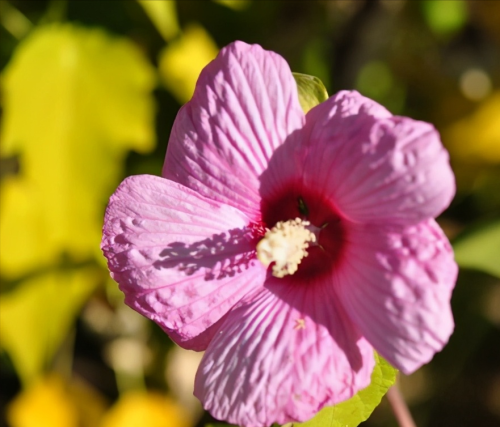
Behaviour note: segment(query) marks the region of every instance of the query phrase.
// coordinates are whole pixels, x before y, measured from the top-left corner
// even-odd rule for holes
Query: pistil
[[[316,242],[316,236],[312,230],[317,229],[308,222],[299,218],[292,220],[278,222],[273,228],[267,231],[264,237],[257,245],[257,258],[267,267],[274,262],[272,269],[272,274],[276,277],[281,278],[287,275],[292,275],[297,271],[302,259],[308,255],[306,250],[310,244]]]

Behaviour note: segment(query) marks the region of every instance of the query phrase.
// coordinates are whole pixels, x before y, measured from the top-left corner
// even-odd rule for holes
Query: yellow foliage
[[[491,96],[481,103],[475,112],[453,124],[443,132],[443,139],[450,151],[452,156],[462,161],[471,162],[491,163],[495,164],[500,162],[500,91],[496,91]]]
[[[4,116],[0,154],[4,156],[20,155],[21,174],[2,183],[2,198],[0,208],[0,242],[1,248],[0,267],[5,277],[18,277],[67,253],[75,260],[82,260],[95,255],[98,251],[103,210],[107,198],[120,178],[123,160],[127,150],[149,151],[154,145],[153,120],[154,106],[151,92],[156,81],[153,69],[129,41],[108,36],[104,31],[84,29],[67,24],[39,28],[20,44],[2,77],[4,101]]]
[[[73,322],[81,307],[102,277],[103,272],[99,269],[91,268],[84,268],[77,270],[66,271],[62,270],[38,275],[24,281],[10,292],[0,294],[0,327],[1,345],[9,353],[16,368],[24,384],[32,382],[42,371],[72,327]]]
[[[119,400],[105,415],[100,427],[141,427],[145,426],[152,427],[188,427],[193,424],[189,416],[182,407],[170,398],[157,393],[135,391],[124,394]]]
[[[68,394],[64,382],[58,377],[53,375],[46,378],[41,379],[17,396],[10,404],[7,411],[7,418],[11,427],[78,427],[78,416],[76,407]]]
[[[179,33],[179,28],[174,0],[138,0],[139,3],[143,8],[159,32],[166,41],[168,41],[175,37]]]
[[[228,7],[235,10],[241,10],[245,9],[249,6],[250,2],[250,0],[214,0],[214,2],[215,2]]]
[[[175,97],[182,104],[188,101],[193,95],[196,82],[202,69],[212,60],[217,56],[218,49],[215,43],[207,32],[201,27],[197,25],[193,25],[188,27],[184,33],[176,40],[171,43],[160,53],[159,62],[159,66],[162,79],[165,86]]]

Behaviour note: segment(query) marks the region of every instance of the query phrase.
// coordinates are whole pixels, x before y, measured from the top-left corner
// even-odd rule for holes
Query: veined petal
[[[363,335],[384,358],[405,373],[412,373],[445,346],[453,330],[454,324],[450,306],[451,293],[457,276],[457,267],[450,244],[434,220],[428,220],[417,225],[404,228],[395,226],[351,225],[347,232],[346,257],[335,278],[337,291],[342,304]]]
[[[275,422],[282,424],[292,421],[304,421],[314,416],[321,408],[347,399],[369,384],[374,362],[372,347],[355,329],[349,319],[331,297],[331,292],[326,285],[316,284],[314,291],[299,285],[292,288],[289,283],[272,278],[265,288],[247,299],[248,303],[232,310],[209,346],[200,365],[195,382],[195,394],[214,417],[245,427],[266,427]]]
[[[217,328],[209,328],[217,322],[249,291],[262,286],[266,274],[265,269],[255,258],[255,235],[248,216],[235,208],[212,201],[179,184],[160,177],[143,175],[130,177],[123,181],[111,198],[106,213],[101,246],[113,278],[117,281],[125,295],[125,302],[135,310],[158,323],[176,342],[185,347],[200,350],[205,348]]]
[[[259,193],[259,177],[265,169],[274,151],[295,130],[302,127],[305,119],[299,103],[296,84],[286,61],[274,52],[265,51],[259,45],[248,45],[242,42],[235,42],[220,51],[219,55],[202,72],[197,83],[194,96],[179,112],[175,121],[169,141],[163,172],[163,176],[180,183],[212,199],[242,210],[255,220],[259,219],[260,198]]]
[[[306,189],[313,189],[335,204],[340,214],[351,221],[378,223],[386,222],[410,225],[440,214],[449,204],[455,192],[454,178],[449,163],[448,154],[441,144],[438,133],[430,124],[401,117],[392,117],[389,112],[379,105],[355,92],[341,92],[308,112],[305,126],[300,135],[300,148],[296,142],[283,147],[271,162],[271,167],[277,169],[268,176],[284,175],[290,181],[289,173],[282,170],[287,158],[300,157],[302,162],[297,162],[294,180]]]

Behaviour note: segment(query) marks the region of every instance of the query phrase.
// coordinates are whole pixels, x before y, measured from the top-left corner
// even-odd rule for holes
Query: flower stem
[[[417,427],[414,421],[407,405],[399,389],[394,384],[388,391],[386,395],[396,419],[398,422],[400,427]]]

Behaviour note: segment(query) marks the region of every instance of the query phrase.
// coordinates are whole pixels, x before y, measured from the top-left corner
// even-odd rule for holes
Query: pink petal
[[[171,134],[162,175],[180,183],[212,199],[237,208],[246,213],[254,220],[258,220],[260,203],[259,190],[259,177],[266,168],[273,151],[282,144],[290,133],[304,125],[304,115],[299,104],[296,85],[287,63],[280,55],[262,49],[259,45],[248,45],[242,42],[236,42],[221,50],[217,58],[204,69],[199,78],[193,98],[178,112]]]
[[[245,427],[269,426],[274,422],[282,424],[292,421],[304,421],[314,416],[321,408],[347,399],[369,384],[374,362],[372,347],[356,331],[333,297],[330,284],[313,283],[291,286],[288,282],[272,278],[266,285],[267,290],[260,291],[231,312],[207,349],[198,371],[195,383],[195,394],[214,417]]]
[[[393,117],[381,106],[355,92],[341,92],[308,112],[306,126],[301,132],[302,145],[293,142],[282,148],[271,162],[269,176],[285,176],[284,181],[295,181],[306,189],[313,189],[334,203],[338,211],[349,220],[356,222],[386,222],[410,225],[438,215],[448,206],[455,192],[454,178],[449,163],[448,154],[441,144],[437,131],[429,124],[402,117]],[[270,187],[263,193],[267,199],[280,190],[270,178],[263,180],[263,186]],[[290,169],[282,167],[292,158],[301,159],[295,163],[295,176],[290,176]]]
[[[457,269],[450,244],[434,220],[429,220],[417,225],[404,228],[394,226],[352,225],[348,228],[345,262],[337,272],[335,279],[340,300],[344,307],[363,335],[384,358],[405,373],[412,373],[445,346],[453,330],[454,324],[450,306],[451,293],[457,276]]]
[[[101,247],[107,259],[112,276],[125,294],[125,302],[135,310],[158,323],[174,340],[185,347],[200,350],[206,347],[217,327],[209,328],[217,322],[249,291],[262,286],[266,273],[265,268],[255,258],[255,236],[251,229],[248,217],[237,209],[211,201],[178,184],[160,177],[144,175],[126,178],[111,197],[106,213]]]

